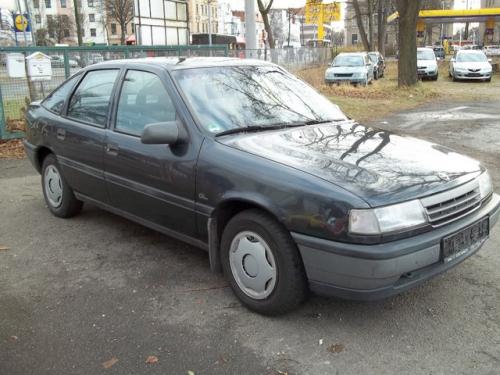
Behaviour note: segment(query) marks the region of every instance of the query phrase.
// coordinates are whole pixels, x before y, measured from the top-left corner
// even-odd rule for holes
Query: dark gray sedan
[[[416,285],[460,263],[481,248],[500,214],[500,197],[494,193],[488,172],[476,161],[438,145],[363,126],[347,118],[339,108],[303,82],[276,65],[256,61],[220,58],[155,59],[106,62],[88,67],[66,81],[42,102],[32,103],[27,112],[28,130],[24,148],[41,176],[46,205],[55,216],[67,218],[79,213],[84,201],[209,251],[210,268],[223,271],[237,297],[249,308],[264,314],[279,314],[291,310],[304,300],[309,290],[346,298],[373,299],[391,296]]]

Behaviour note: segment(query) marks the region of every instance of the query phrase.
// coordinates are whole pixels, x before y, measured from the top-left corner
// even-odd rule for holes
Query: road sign
[[[341,19],[341,8],[340,3],[336,2],[332,2],[334,3],[323,4],[323,21],[324,23],[328,23],[338,21],[342,20]]]
[[[27,15],[17,14],[15,15],[14,16],[14,23],[15,31],[18,32],[30,32],[31,30],[29,21],[27,17]]]
[[[322,15],[323,7],[322,0],[307,0],[306,2],[305,11],[306,21],[304,21],[308,24],[317,24],[322,21]]]

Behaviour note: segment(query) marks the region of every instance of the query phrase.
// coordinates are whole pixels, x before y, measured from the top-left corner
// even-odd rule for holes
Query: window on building
[[[64,29],[64,37],[67,38],[70,36],[70,33],[69,29]]]
[[[177,18],[176,11],[176,2],[172,1],[166,1],[165,4],[165,18],[174,20]]]
[[[135,32],[135,27],[133,21],[131,24],[131,34],[134,34]]]
[[[70,118],[95,125],[101,127],[105,127],[107,119],[110,98],[116,78],[118,74],[119,70],[113,69],[111,70],[98,70],[88,72],[72,96],[69,102],[67,116]]]
[[[88,2],[88,6],[90,7],[94,7],[94,0],[87,0]]]
[[[90,31],[91,38],[92,37],[96,37],[96,30],[95,28],[91,28]]]
[[[177,19],[182,21],[186,21],[187,19],[187,4],[183,3],[177,3]]]
[[[160,79],[154,74],[146,72],[130,70],[127,73],[122,87],[117,111],[116,122],[116,130],[125,133],[137,136],[141,135],[145,125],[152,123],[175,121],[176,117],[176,113],[174,105]]]
[[[36,16],[35,14],[35,21],[38,25],[39,24],[41,23],[41,17],[38,13]]]
[[[51,0],[45,0],[45,7],[47,8],[51,8]]]
[[[351,44],[353,44],[353,45],[358,43],[358,35],[356,34],[352,34],[351,37]]]
[[[112,35],[116,35],[117,31],[117,25],[115,23],[111,23],[110,28],[111,26],[111,33]]]
[[[33,1],[34,7],[35,9],[39,9],[39,0],[35,0]]]
[[[67,7],[66,0],[60,0],[61,8],[65,8]]]
[[[95,14],[89,14],[89,22],[95,22]]]

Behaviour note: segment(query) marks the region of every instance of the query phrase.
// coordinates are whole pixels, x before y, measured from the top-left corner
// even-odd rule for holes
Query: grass
[[[391,60],[387,65],[384,78],[378,80],[366,87],[359,87],[348,84],[329,86],[324,83],[324,77],[325,67],[318,67],[301,70],[297,74],[338,105],[349,116],[360,121],[366,121],[379,119],[391,113],[411,109],[430,102],[441,101],[468,101],[480,98],[497,98],[500,87],[500,77],[494,77],[492,83],[476,82],[454,82],[448,77],[447,62],[440,62],[440,75],[438,81],[424,81],[411,88],[399,88],[397,84],[397,62]]]

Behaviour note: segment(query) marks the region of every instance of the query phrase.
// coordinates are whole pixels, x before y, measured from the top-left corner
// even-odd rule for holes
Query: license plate
[[[459,232],[444,238],[443,238],[441,246],[442,250],[442,257],[444,262],[448,262],[476,249],[489,237],[489,218],[487,217],[470,226],[463,229]]]

